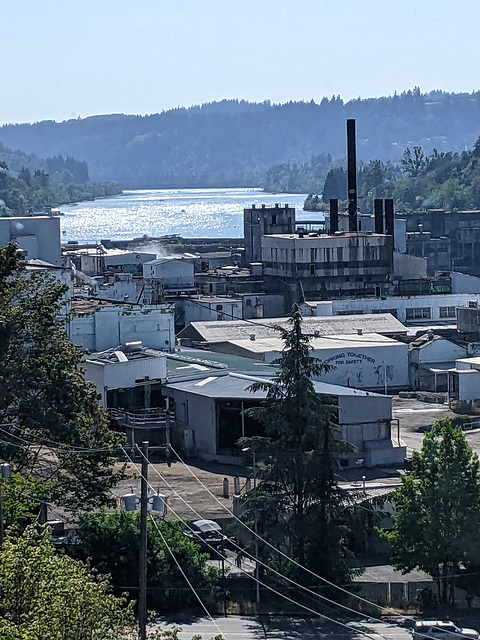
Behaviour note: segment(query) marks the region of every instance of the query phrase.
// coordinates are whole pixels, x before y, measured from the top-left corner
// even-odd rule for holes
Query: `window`
[[[315,275],[315,264],[310,264],[310,275],[313,276]]]
[[[439,310],[439,317],[442,318],[454,318],[456,315],[456,307],[454,306],[448,306],[446,307],[440,307]]]
[[[427,307],[421,307],[417,308],[406,308],[406,320],[431,319],[431,308]]]

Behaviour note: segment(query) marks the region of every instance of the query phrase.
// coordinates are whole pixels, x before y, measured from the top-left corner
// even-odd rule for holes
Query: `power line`
[[[265,568],[296,587],[302,589],[311,595],[337,606],[357,615],[362,615],[362,613],[343,604],[320,594],[288,577],[262,561],[256,558],[251,554],[247,552],[235,542],[231,541],[234,547],[244,552],[246,556],[255,561]],[[202,520],[202,515],[184,499],[160,473],[153,464],[152,466],[155,472],[173,493],[178,496],[181,501],[198,517]],[[382,620],[368,616],[373,620],[380,622]],[[178,517],[173,508],[169,507],[172,512]]]
[[[375,607],[381,610],[385,609],[397,615],[396,611],[381,606],[351,592],[321,576],[306,567],[305,567],[273,545],[257,533],[257,534],[244,522],[239,518],[225,505],[219,500],[183,460],[177,452],[171,446],[172,450],[180,461],[197,481],[230,515],[253,535],[258,537],[258,539],[287,560],[305,571],[317,579],[320,580],[350,596],[352,596],[365,603]]]
[[[240,568],[240,570],[252,579],[275,594],[313,614],[323,618],[328,621],[341,626],[351,631],[351,627],[346,624],[319,612],[295,600],[284,594]],[[362,631],[358,632],[371,640],[376,640],[375,637]],[[165,542],[164,536],[161,534],[156,522],[150,514],[150,516],[162,538]],[[225,556],[220,555],[227,563],[233,566],[233,563]],[[180,567],[167,544],[167,549],[169,550],[177,565],[180,569]],[[219,552],[207,542],[208,547],[217,553]],[[130,458],[130,461],[140,474],[138,467]],[[179,518],[178,514],[170,507],[169,508],[176,517]],[[187,528],[193,533],[194,533],[193,529],[186,524]],[[147,481],[153,491],[154,489],[150,482]],[[386,640],[388,639],[381,634],[378,634]],[[351,609],[358,615],[359,612]],[[184,576],[187,581],[188,582],[187,576]],[[183,570],[181,575],[184,575]]]

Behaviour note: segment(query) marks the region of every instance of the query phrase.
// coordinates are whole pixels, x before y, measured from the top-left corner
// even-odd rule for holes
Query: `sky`
[[[419,86],[423,92],[438,89],[457,92],[480,90],[480,39],[477,34],[480,22],[479,0],[245,0],[42,0],[2,0],[0,14],[0,123],[33,122],[47,119],[62,120],[99,114],[118,113],[145,114],[229,98],[282,103],[291,100],[320,100],[325,96],[339,95],[345,100],[389,95]]]

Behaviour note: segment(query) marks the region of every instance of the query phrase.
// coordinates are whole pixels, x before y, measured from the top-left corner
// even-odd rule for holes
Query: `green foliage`
[[[347,173],[343,167],[338,167],[330,170],[327,174],[323,188],[323,200],[326,204],[331,199],[347,200]]]
[[[47,499],[53,487],[53,482],[46,482],[31,475],[24,477],[18,473],[12,473],[9,478],[2,481],[3,508],[4,514],[4,522],[5,528],[10,530],[11,533],[20,534],[28,524],[34,522],[38,514],[41,501]]]
[[[413,146],[413,152],[407,147],[404,152],[401,164],[403,171],[411,177],[416,177],[426,168],[428,161],[425,157],[422,148],[418,146]]]
[[[5,206],[0,207],[0,215],[6,216],[13,215],[25,215],[35,210],[54,207],[64,204],[98,197],[119,194],[121,190],[118,184],[110,182],[96,183],[90,183],[86,162],[79,162],[70,157],[57,156],[43,160],[37,158],[34,154],[28,155],[20,151],[12,151],[5,148],[0,142],[0,168],[6,171],[0,171],[0,200],[5,201]]]
[[[124,600],[110,595],[107,580],[95,574],[83,564],[56,552],[45,534],[39,541],[34,527],[27,529],[21,537],[8,537],[0,551],[0,634],[2,639],[13,640],[112,640],[133,638],[131,607],[127,606]]]
[[[111,513],[102,512],[93,514],[86,514],[81,517],[78,532],[79,544],[74,551],[80,559],[90,559],[92,565],[102,573],[110,574],[113,586],[119,591],[129,591],[133,597],[137,597],[139,580],[138,569],[139,545],[139,514],[118,510]],[[148,538],[148,607],[161,611],[173,609],[180,609],[198,604],[186,582],[152,522],[148,520],[147,534]],[[158,522],[158,527],[189,580],[201,594],[203,599],[208,598],[216,586],[219,576],[218,572],[215,568],[206,566],[208,556],[200,553],[197,546],[184,535],[185,525],[179,522]]]
[[[264,191],[290,193],[302,193],[308,191],[313,193],[317,193],[321,192],[329,168],[332,164],[332,160],[330,156],[323,154],[312,156],[310,161],[299,164],[295,164],[283,163],[274,165],[268,169],[262,184]]]
[[[328,579],[343,582],[349,578],[348,555],[345,540],[347,534],[345,498],[337,487],[335,476],[338,455],[343,446],[337,439],[335,400],[316,395],[312,379],[329,368],[310,355],[310,338],[302,333],[301,316],[298,307],[294,304],[290,329],[281,331],[284,347],[281,357],[276,362],[280,369],[273,382],[259,382],[251,386],[252,390],[266,390],[267,397],[263,406],[248,412],[264,426],[266,436],[243,440],[255,451],[259,463],[259,479],[256,499],[251,491],[246,501],[247,517],[251,522],[256,508],[259,531],[273,543],[282,546],[292,558]],[[296,574],[295,566],[283,566],[284,571]],[[303,571],[300,579],[307,579]]]
[[[19,472],[52,482],[50,497],[66,506],[79,506],[87,509],[109,500],[108,493],[121,476],[113,470],[114,454],[120,437],[109,430],[105,412],[98,407],[95,387],[90,383],[85,382],[79,369],[83,354],[66,336],[62,314],[66,286],[51,277],[35,274],[25,277],[18,274],[18,257],[15,245],[11,244],[0,250],[0,424],[1,431],[0,458],[11,461]]]
[[[394,530],[383,535],[392,545],[392,561],[398,569],[406,572],[418,567],[438,579],[439,600],[444,603],[453,599],[453,582],[450,576],[458,573],[464,564],[477,557],[480,540],[480,475],[478,458],[471,450],[460,428],[454,428],[448,419],[435,422],[430,432],[425,435],[420,453],[415,452],[412,457],[412,471],[410,475],[402,478],[402,484],[392,495],[391,499],[394,506]]]
[[[458,94],[436,91],[423,94],[416,88],[392,96],[373,99],[353,99],[345,104],[339,96],[325,97],[319,102],[290,102],[281,105],[268,102],[257,104],[236,100],[226,100],[185,109],[179,108],[147,116],[115,115],[65,121],[4,126],[0,128],[0,140],[9,147],[39,154],[43,157],[56,155],[58,150],[83,159],[88,163],[92,180],[118,180],[125,188],[180,187],[248,187],[266,185],[265,174],[274,165],[284,165],[271,173],[279,175],[267,190],[284,191],[296,183],[294,164],[299,167],[321,152],[339,162],[345,157],[345,123],[347,118],[356,118],[358,123],[358,157],[365,159],[377,158],[385,162],[399,162],[404,148],[412,141],[422,141],[425,155],[430,154],[436,145],[458,152],[473,144],[478,127],[480,92]],[[306,184],[299,192],[321,194],[325,174],[318,185]]]

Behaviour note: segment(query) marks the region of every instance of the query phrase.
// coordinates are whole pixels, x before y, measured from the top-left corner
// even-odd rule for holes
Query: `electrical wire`
[[[273,545],[255,531],[239,518],[223,503],[219,500],[183,460],[177,452],[171,447],[172,450],[179,460],[197,481],[215,500],[232,517],[262,542],[277,553],[296,566],[305,571],[317,579],[342,592],[380,610],[386,610],[397,615],[398,611],[381,606],[351,592],[308,569]]]
[[[158,525],[158,524],[151,514],[149,514],[150,519],[153,523],[164,544],[171,556],[180,572],[195,596],[202,607],[206,614],[221,636],[226,639],[226,637],[223,633],[218,625],[215,621],[205,605],[194,587],[182,568],[179,562],[165,538]]]
[[[358,610],[351,608],[314,591],[283,574],[246,551],[232,540],[230,542],[237,550],[244,552],[246,556],[253,560],[266,569],[271,571],[276,575],[298,588],[303,590],[311,595],[342,609],[358,615],[364,615]],[[152,465],[155,472],[158,476],[175,495],[201,520],[203,516],[184,499],[160,473],[156,468],[155,465]],[[380,619],[368,616],[371,619],[378,622],[382,622]],[[176,517],[178,517],[173,508],[169,507]],[[146,459],[145,454],[141,451],[142,456]]]
[[[120,445],[115,445],[110,448],[106,447],[100,448],[92,448],[84,447],[62,443],[42,436],[32,436],[40,439],[40,442],[30,441],[9,431],[1,428],[5,426],[14,426],[17,430],[21,428],[13,423],[5,423],[0,426],[0,431],[9,436],[15,438],[29,446],[35,446],[44,447],[51,450],[55,448],[66,448],[78,453],[89,453],[110,452]],[[48,446],[48,443],[55,445],[54,447]]]
[[[180,461],[200,484],[231,516],[248,530],[252,534],[269,547],[288,560],[311,575],[346,594],[351,596],[362,602],[381,610],[386,611],[394,615],[398,615],[398,611],[388,607],[384,607],[366,599],[331,582],[300,564],[292,558],[275,547],[264,538],[254,531],[240,519],[209,490],[206,486],[182,459],[172,446],[171,448]],[[430,638],[430,636],[417,631],[416,635],[426,638]],[[450,632],[455,636],[463,639],[462,633]],[[368,615],[370,619],[379,621],[380,620]],[[338,602],[336,606],[341,606]],[[361,613],[356,611],[357,614]]]
[[[310,613],[323,618],[328,621],[341,626],[351,631],[351,627],[346,624],[319,612],[295,600],[284,594],[240,568],[240,570],[260,585],[293,604],[302,608]],[[373,636],[358,629],[358,633],[372,640],[378,640]],[[138,467],[130,458],[130,461],[136,469],[140,476],[145,479]],[[233,567],[233,563],[225,556],[221,556],[229,564]],[[155,524],[157,531],[161,532],[151,514],[149,515]],[[178,515],[170,506],[169,508],[176,517],[180,519]],[[153,491],[155,489],[146,478],[147,483]],[[210,548],[218,554],[218,551],[207,543]],[[381,634],[377,634],[386,640],[389,639]],[[172,552],[167,546],[175,561],[176,560]],[[187,525],[190,531],[194,533],[193,529]],[[161,540],[165,540],[163,534]],[[353,611],[358,615],[359,612]],[[175,563],[179,566],[177,562]]]

